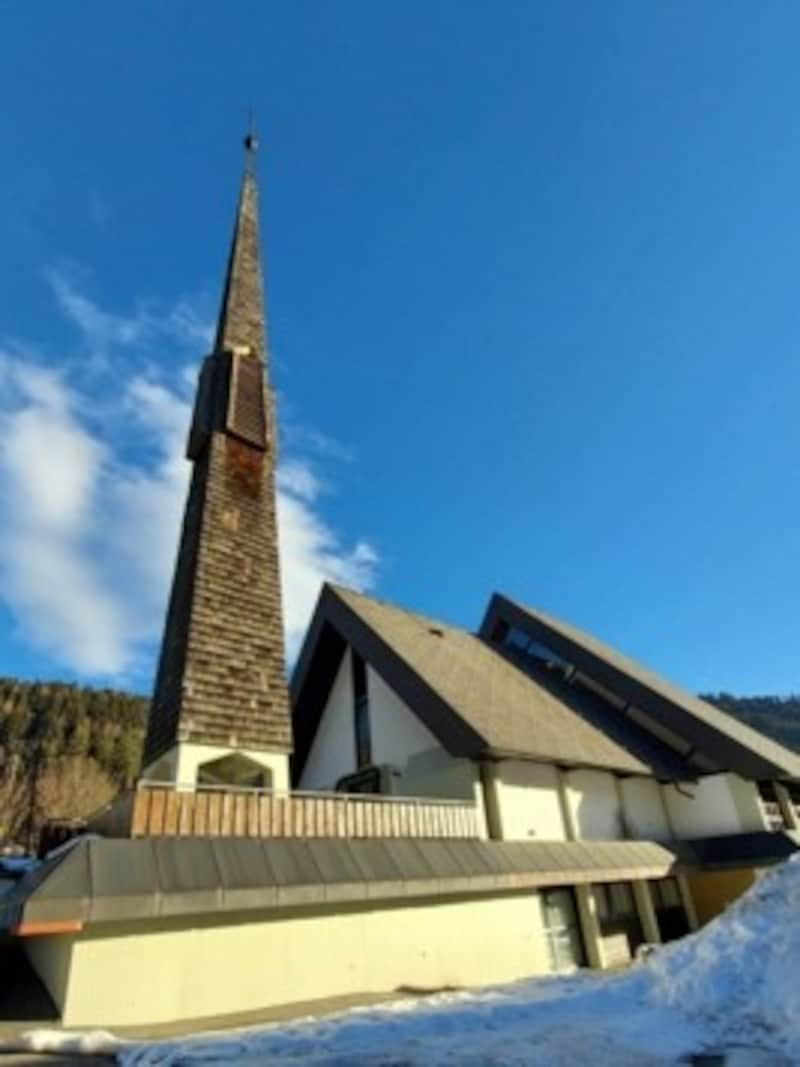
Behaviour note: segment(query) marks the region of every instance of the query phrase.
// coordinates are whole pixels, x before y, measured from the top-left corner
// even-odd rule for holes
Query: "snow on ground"
[[[749,893],[699,933],[657,951],[651,958],[614,977],[585,973],[569,977],[528,980],[473,993],[446,994],[421,1001],[404,1000],[378,1009],[358,1009],[327,1018],[116,1048],[121,1067],[186,1067],[195,1064],[303,1064],[312,1067],[432,1067],[436,1065],[530,1065],[560,1067],[587,1064],[620,1067],[664,1067],[689,1062],[698,1053],[726,1052],[725,1067],[780,1067],[800,1063],[800,856],[765,875]]]

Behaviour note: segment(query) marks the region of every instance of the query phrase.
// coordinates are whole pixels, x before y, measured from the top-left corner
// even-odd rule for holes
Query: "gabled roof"
[[[480,631],[483,638],[490,641],[499,622],[519,627],[630,705],[642,710],[659,725],[677,734],[696,750],[708,756],[717,764],[751,779],[800,778],[800,756],[705,701],[673,684],[579,629],[496,593],[492,598]]]
[[[352,645],[396,692],[452,755],[468,757],[515,757],[572,766],[598,767],[629,774],[655,775],[662,778],[693,778],[693,773],[676,754],[629,721],[583,694],[556,693],[528,676],[478,636],[342,588],[325,585],[292,679],[291,691],[296,752],[294,772],[297,778],[305,763],[328,695],[346,645]]]

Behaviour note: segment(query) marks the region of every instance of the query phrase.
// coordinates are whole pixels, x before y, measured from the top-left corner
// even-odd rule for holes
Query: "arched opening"
[[[272,787],[272,770],[239,753],[230,754],[202,764],[197,769],[197,787],[210,786],[230,786],[268,789]]]

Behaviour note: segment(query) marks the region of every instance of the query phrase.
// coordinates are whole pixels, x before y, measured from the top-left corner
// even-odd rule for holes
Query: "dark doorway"
[[[679,887],[676,878],[668,878],[650,882],[650,889],[662,942],[666,942],[678,939],[689,933],[690,929]]]

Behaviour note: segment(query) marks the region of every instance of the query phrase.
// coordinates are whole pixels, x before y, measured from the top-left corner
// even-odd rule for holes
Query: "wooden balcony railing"
[[[160,836],[229,836],[259,838],[380,838],[474,839],[480,836],[476,806],[472,802],[446,799],[315,792],[284,793],[248,788],[220,787],[184,788],[165,783],[141,782],[133,792],[92,821],[90,828],[116,836],[137,837]]]

